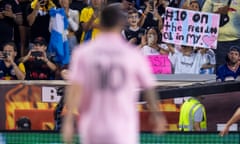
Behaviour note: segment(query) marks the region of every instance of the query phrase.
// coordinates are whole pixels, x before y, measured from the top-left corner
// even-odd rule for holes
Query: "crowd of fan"
[[[221,81],[225,81],[227,76],[236,79],[240,74],[239,62],[240,58],[239,54],[240,38],[240,21],[235,20],[240,16],[240,0],[232,0],[234,7],[230,9],[235,12],[230,14],[230,22],[224,26],[220,28],[218,43],[218,48],[213,51],[212,49],[169,44],[162,42],[161,32],[162,32],[165,10],[166,7],[173,7],[186,9],[196,11],[201,11],[217,13],[223,13],[227,6],[227,1],[221,1],[226,5],[216,9],[217,0],[118,0],[62,0],[0,0],[0,44],[1,48],[0,57],[0,79],[5,80],[41,80],[64,79],[64,72],[66,72],[67,64],[63,65],[56,62],[53,54],[48,53],[48,45],[50,41],[51,33],[49,29],[51,22],[49,11],[52,8],[63,8],[65,12],[68,21],[67,38],[69,45],[69,53],[71,56],[73,50],[77,45],[93,39],[100,33],[99,16],[103,7],[111,3],[117,2],[121,2],[126,15],[128,24],[122,31],[122,37],[135,46],[146,56],[153,55],[167,55],[171,63],[174,74],[184,73],[189,74],[212,74],[217,73],[217,78]],[[218,69],[221,64],[222,66]]]

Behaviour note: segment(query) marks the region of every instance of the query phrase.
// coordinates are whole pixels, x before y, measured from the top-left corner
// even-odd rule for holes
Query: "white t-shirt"
[[[147,45],[146,45],[144,46],[143,46],[141,50],[144,55],[159,55],[160,53],[160,52],[153,48]],[[168,50],[168,46],[166,44],[162,43],[163,44],[159,44],[157,45],[163,49]]]
[[[200,63],[201,67],[203,64],[209,64],[214,65],[216,64],[216,60],[214,51],[212,49],[208,49],[208,51],[204,54],[201,55]],[[200,74],[213,74],[214,72],[214,67],[206,69],[201,69],[200,72]]]
[[[176,50],[174,54],[170,53],[169,54],[169,58],[172,64],[174,70],[174,74],[199,74],[200,69],[201,67],[200,63],[201,55],[200,53],[193,53],[189,56],[185,56],[180,52]]]
[[[145,55],[159,55],[160,53],[160,52],[153,48],[147,45],[143,46],[143,48],[141,50],[144,56]]]

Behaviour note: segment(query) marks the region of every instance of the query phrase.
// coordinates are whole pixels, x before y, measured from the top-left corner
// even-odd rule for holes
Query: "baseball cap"
[[[38,44],[47,46],[47,44],[46,40],[42,37],[38,37],[36,38],[35,38],[33,42],[34,44]]]
[[[19,130],[31,130],[31,122],[29,118],[27,117],[23,117],[19,118],[16,122],[16,124]]]
[[[231,46],[229,50],[229,52],[232,51],[236,51],[240,53],[240,47],[235,45],[236,46]]]

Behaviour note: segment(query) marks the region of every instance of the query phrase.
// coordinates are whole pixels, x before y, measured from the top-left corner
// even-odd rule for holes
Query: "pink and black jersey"
[[[81,100],[79,128],[82,142],[88,144],[88,143],[95,144],[93,143],[108,144],[138,144],[138,135],[139,131],[138,126],[138,117],[136,105],[138,98],[138,93],[136,89],[140,88],[144,89],[152,87],[154,83],[150,68],[147,62],[141,52],[123,40],[120,35],[112,33],[104,33],[100,35],[93,41],[82,45],[73,52],[73,57],[70,66],[69,78],[70,82],[79,83],[82,87],[83,91]]]

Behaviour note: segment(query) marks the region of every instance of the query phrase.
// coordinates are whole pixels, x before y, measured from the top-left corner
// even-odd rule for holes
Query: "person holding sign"
[[[186,1],[182,7],[184,9],[186,9],[196,11],[200,11],[201,10],[199,2],[195,0],[194,0],[190,2]]]
[[[170,51],[169,56],[169,58],[172,64],[174,70],[174,74],[199,74],[201,66],[201,54],[199,53],[194,52],[194,51],[193,47],[187,46],[181,46],[180,50],[175,49],[172,45],[168,45],[169,51]]]
[[[181,0],[179,6],[181,8],[186,9],[184,8],[189,9],[185,7],[187,6],[188,8],[187,4],[188,5],[189,3],[190,7],[192,7],[191,4],[193,1],[194,5],[196,1],[198,4],[199,10],[198,11],[201,9],[204,4],[205,0]]]
[[[156,27],[152,27],[148,28],[146,32],[146,36],[144,37],[142,37],[142,41],[141,43],[142,49],[141,49],[143,54],[146,55],[155,55],[164,54],[168,54],[167,45],[163,44],[160,45],[161,41],[161,34],[158,28]]]
[[[152,68],[152,72],[155,74],[170,74],[172,73],[172,69],[170,60],[168,58],[168,49],[166,44],[161,44],[160,46],[161,39],[161,35],[157,27],[152,27],[147,30],[146,36],[142,38],[142,42],[141,45],[144,45],[141,50],[144,55],[147,56]]]

